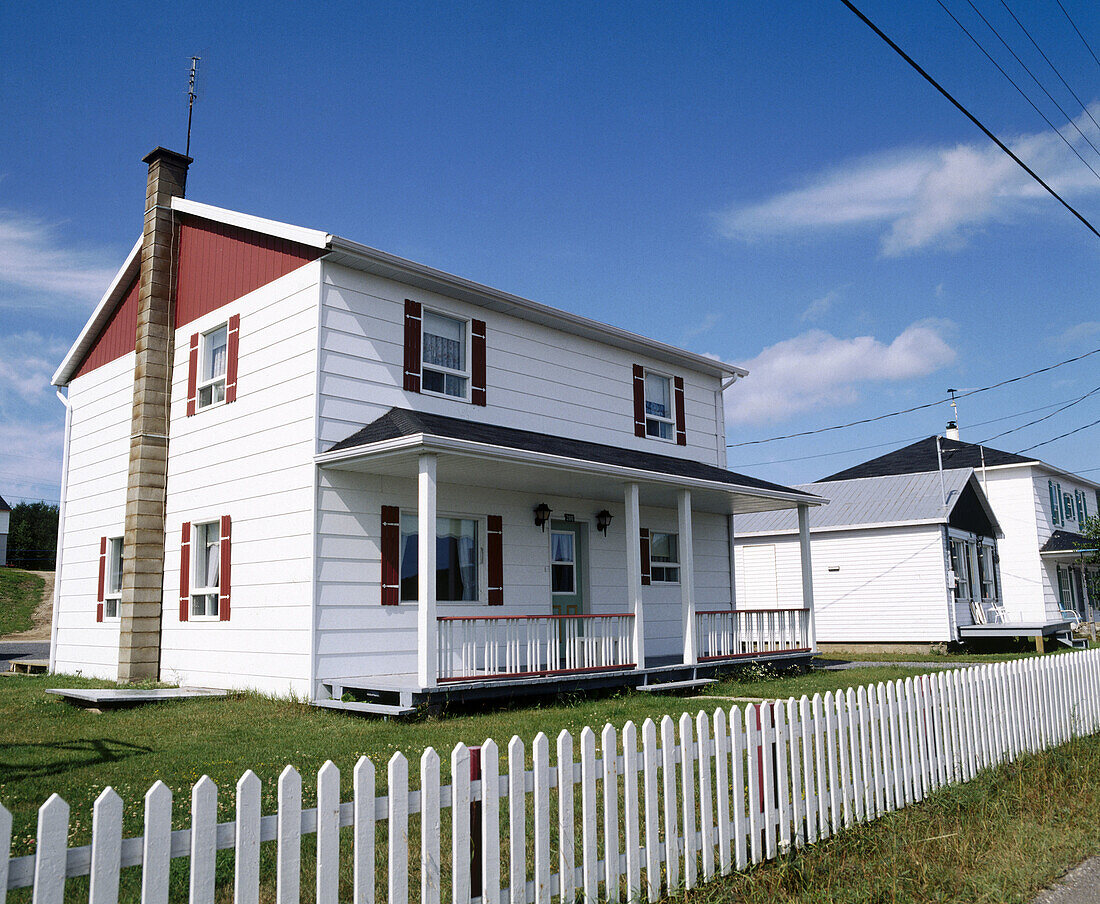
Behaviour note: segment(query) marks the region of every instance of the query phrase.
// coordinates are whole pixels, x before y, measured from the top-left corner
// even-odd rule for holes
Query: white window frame
[[[120,537],[108,538],[106,551],[103,608],[103,620],[116,620],[120,618],[122,587],[122,556],[124,552],[124,538]]]
[[[196,411],[225,404],[229,357],[229,326],[227,320],[201,333],[199,343],[198,370],[196,384]],[[225,369],[219,374],[215,374],[208,379],[203,376],[212,337],[221,330],[225,331],[226,350],[225,357]],[[210,390],[211,401],[203,403],[203,394],[206,389]],[[220,383],[221,398],[213,398]]]
[[[970,604],[973,599],[973,582],[972,567],[970,552],[971,543],[964,537],[949,535],[949,542],[950,546],[949,561],[953,577],[952,593],[954,602]],[[957,561],[961,569],[954,568]]]
[[[469,402],[471,397],[472,377],[472,324],[470,318],[461,317],[449,312],[422,306],[420,324],[421,335],[420,340],[420,375],[421,393],[450,400]],[[436,364],[431,364],[425,361],[425,329],[426,315],[436,316],[462,324],[464,352],[465,370],[459,370]],[[429,370],[443,374],[445,387],[447,375],[463,378],[465,390],[464,395],[455,395],[426,388],[425,373]]]
[[[999,599],[996,569],[996,556],[995,547],[992,541],[983,538],[977,541],[976,553],[979,566],[978,579],[979,589],[983,603],[995,604]],[[986,595],[986,584],[990,589],[990,593]]]
[[[650,576],[652,584],[678,585],[680,581],[680,564],[678,559],[679,547],[679,539],[678,532],[654,530],[650,529]],[[667,536],[672,557],[666,560],[657,558],[654,554],[655,540],[656,536]],[[658,569],[662,576],[658,578]]]
[[[1075,521],[1077,520],[1074,501],[1068,492],[1062,491],[1059,484],[1059,489],[1062,494],[1063,512],[1063,520],[1067,519]]]
[[[192,529],[193,534],[190,572],[191,584],[189,600],[190,612],[190,619],[202,621],[215,621],[220,620],[221,541],[221,519],[217,519],[193,524]],[[219,577],[218,584],[213,586],[202,586],[196,583],[199,572],[200,555],[208,563],[207,551],[210,546],[205,532],[212,526],[218,529],[217,554]],[[201,598],[202,611],[196,611],[197,601]],[[211,597],[215,598],[211,607]],[[202,571],[207,571],[204,564]]]
[[[438,586],[436,602],[438,606],[470,606],[487,605],[488,593],[488,576],[486,543],[488,531],[487,526],[487,516],[465,513],[437,511],[437,524],[436,535],[438,541],[438,521],[442,519],[454,519],[474,521],[477,526],[477,598],[473,600],[438,600]],[[401,508],[399,512],[398,523],[399,548],[398,567],[398,594],[399,604],[417,605],[418,598],[403,598],[402,593],[402,569],[405,553],[404,532],[401,525],[406,518],[418,519],[417,510]],[[417,566],[417,577],[419,580],[419,570]]]
[[[676,443],[675,392],[675,381],[673,376],[658,371],[643,369],[643,406],[646,438],[671,443]],[[647,381],[650,376],[657,377],[667,381],[668,385],[669,411],[669,417],[664,417],[648,412],[648,385]],[[659,425],[668,425],[669,437],[650,433],[649,426],[651,421]]]

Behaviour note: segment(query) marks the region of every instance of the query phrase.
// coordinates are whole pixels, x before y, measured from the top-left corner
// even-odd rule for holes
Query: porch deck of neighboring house
[[[682,656],[636,656],[633,615],[444,617],[438,619],[438,662],[435,683],[423,683],[414,672],[342,677],[321,682],[331,699],[314,701],[322,707],[398,716],[425,705],[468,704],[499,699],[628,688],[659,692],[698,688],[714,682],[722,672],[753,663],[769,663],[793,666],[807,664],[815,652],[810,608],[756,610],[722,609],[695,613],[694,645]]]
[[[1007,621],[959,626],[958,630],[961,641],[967,641],[1024,637],[1035,638],[1037,650],[1045,646],[1045,639],[1049,638],[1068,647],[1080,647],[1084,643],[1075,638],[1073,633],[1076,619],[1067,619],[1051,621]]]

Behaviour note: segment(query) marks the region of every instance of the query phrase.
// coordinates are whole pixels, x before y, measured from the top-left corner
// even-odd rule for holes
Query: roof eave
[[[380,275],[401,274],[434,286],[437,291],[477,303],[489,308],[514,313],[518,310],[527,319],[563,328],[570,332],[623,348],[642,352],[660,360],[686,365],[696,370],[722,377],[744,378],[749,372],[744,368],[691,352],[628,331],[499,290],[335,235],[330,235],[327,257],[336,258],[334,262],[348,264],[341,256],[347,256],[369,266],[362,268]]]
[[[140,252],[142,241],[139,237],[76,340],[51,378],[51,385],[60,387],[68,384],[79,364],[88,352],[103,326],[113,312],[118,296],[126,287],[134,275],[133,268],[140,268]]]

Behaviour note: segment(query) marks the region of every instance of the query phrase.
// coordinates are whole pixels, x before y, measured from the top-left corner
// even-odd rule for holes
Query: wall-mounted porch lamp
[[[607,510],[603,509],[596,514],[596,526],[598,531],[602,532],[605,536],[608,528],[613,519],[613,515]]]
[[[534,525],[540,527],[545,531],[545,523],[547,522],[552,511],[546,503],[542,501],[534,510]]]

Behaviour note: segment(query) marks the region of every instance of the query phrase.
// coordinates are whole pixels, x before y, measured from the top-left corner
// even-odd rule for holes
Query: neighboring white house
[[[1050,635],[1063,631],[1068,621],[1093,621],[1095,601],[1089,600],[1085,575],[1088,568],[1081,555],[1085,545],[1078,529],[1086,517],[1100,512],[1100,484],[1033,458],[962,441],[951,435],[944,437],[930,437],[842,471],[803,487],[816,488],[834,487],[846,481],[885,476],[933,474],[940,469],[973,468],[1004,535],[999,542],[999,567],[1001,600],[1004,611],[984,626],[962,627],[961,635],[968,637],[1011,634]]]
[[[145,242],[171,251],[172,272],[159,280],[171,289],[170,413],[165,424],[134,428],[143,343],[135,343],[146,279],[139,241],[53,379],[68,390],[68,420],[52,669],[110,678],[122,673],[120,650],[133,662],[136,632],[157,638],[152,666],[163,680],[195,685],[299,692],[321,702],[355,688],[369,695],[400,687],[402,700],[439,685],[615,673],[743,655],[805,655],[812,647],[812,595],[807,581],[780,601],[792,611],[776,618],[732,611],[731,515],[750,511],[818,506],[819,496],[726,471],[723,394],[744,370],[329,235],[176,198],[148,207],[167,224],[146,226]],[[163,496],[163,541],[139,557],[127,546],[132,524],[152,530],[155,518],[131,515],[135,500]],[[161,478],[144,487],[127,486],[136,446],[145,433],[167,447]],[[154,612],[133,603],[144,581],[131,573],[163,553]],[[163,168],[186,158],[159,150],[146,159]],[[416,543],[428,531],[437,543]]]
[[[1002,616],[998,567],[999,524],[971,468],[820,482],[797,487],[830,498],[830,505],[814,512],[811,521],[816,632],[819,643],[931,644],[958,641],[965,627],[998,621]],[[788,512],[777,511],[736,517],[736,595],[739,607],[772,607],[800,581],[798,570],[797,526]]]
[[[0,568],[7,563],[7,546],[11,508],[4,499],[0,496]]]

